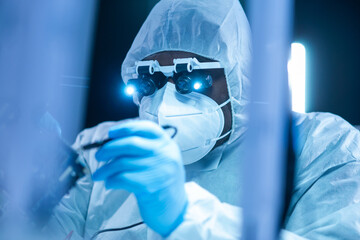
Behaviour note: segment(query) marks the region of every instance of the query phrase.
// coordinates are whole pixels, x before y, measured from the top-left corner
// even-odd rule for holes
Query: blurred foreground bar
[[[33,229],[32,220],[28,215],[29,205],[36,195],[41,195],[45,188],[40,184],[35,184],[34,179],[42,179],[46,184],[46,174],[52,171],[56,165],[51,155],[58,149],[57,141],[43,136],[40,126],[42,117],[49,112],[57,121],[61,127],[62,137],[68,141],[72,141],[77,132],[82,128],[84,103],[86,99],[89,61],[91,54],[94,16],[96,5],[96,0],[61,0],[56,1],[36,0],[1,0],[0,5],[0,183],[0,239],[33,239],[31,232],[38,232],[38,229]]]
[[[242,205],[244,209],[243,239],[250,240],[265,239],[272,240],[278,238],[284,204],[286,158],[287,152],[290,109],[289,100],[289,91],[287,77],[287,64],[290,48],[290,41],[292,22],[293,0],[252,0],[249,5],[250,9],[250,19],[253,35],[253,56],[251,82],[252,88],[251,102],[249,106],[249,129],[246,137],[247,151],[245,158],[243,175],[244,188]]]

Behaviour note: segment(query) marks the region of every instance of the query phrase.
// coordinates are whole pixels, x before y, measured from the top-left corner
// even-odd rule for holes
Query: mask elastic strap
[[[233,130],[229,130],[229,131],[222,135],[217,138],[211,139],[209,139],[207,140],[205,145],[209,145],[211,143],[209,142],[216,141],[217,141],[223,138],[224,138],[229,135],[232,131]]]
[[[214,140],[216,141],[226,137],[227,136],[233,131],[231,130],[229,130],[229,131],[222,135],[217,138],[213,139]]]
[[[217,138],[207,140],[207,141],[206,145],[213,141],[217,141],[221,139],[226,137],[227,136],[232,132],[232,129],[229,130],[229,131],[222,135]],[[221,109],[224,106],[230,102],[231,102],[232,98],[230,98],[218,106],[217,110]]]
[[[231,102],[232,98],[230,98],[228,99],[224,102],[217,107],[220,108],[221,108],[226,105],[230,102]]]
[[[216,108],[209,112],[205,112],[207,113],[210,113],[215,112],[219,110],[230,102],[232,102],[230,101],[234,98],[230,98],[228,99],[224,102],[216,107]]]

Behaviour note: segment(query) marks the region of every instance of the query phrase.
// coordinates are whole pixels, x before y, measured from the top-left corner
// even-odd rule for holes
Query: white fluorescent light
[[[291,43],[291,55],[290,59],[288,63],[288,73],[289,83],[292,95],[292,110],[301,113],[305,113],[305,75],[306,53],[305,48],[302,44],[298,43]]]

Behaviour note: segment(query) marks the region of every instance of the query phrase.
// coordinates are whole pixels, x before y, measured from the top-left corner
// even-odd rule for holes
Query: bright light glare
[[[306,53],[305,48],[302,44],[298,43],[291,43],[291,55],[290,59],[288,63],[288,71],[289,83],[292,94],[292,110],[301,113],[305,113],[305,75]]]
[[[126,86],[125,93],[129,96],[130,96],[135,92],[135,88],[132,86]]]
[[[200,89],[202,84],[198,82],[195,82],[193,86],[194,89],[196,90]]]

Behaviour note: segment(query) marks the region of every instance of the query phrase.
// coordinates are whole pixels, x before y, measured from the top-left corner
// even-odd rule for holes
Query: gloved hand
[[[106,144],[97,152],[95,156],[98,161],[103,161],[107,162],[93,174],[93,180],[97,181],[104,180],[106,188],[115,189],[124,189],[134,193],[137,199],[141,215],[146,224],[164,237],[168,236],[183,220],[183,216],[186,210],[187,198],[184,187],[185,177],[184,168],[182,163],[180,150],[177,145],[165,132],[161,127],[150,121],[131,121],[117,126],[110,129],[109,134],[109,138],[115,139]]]

